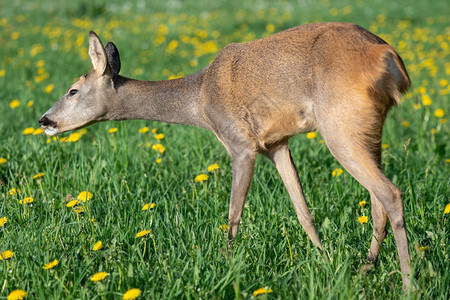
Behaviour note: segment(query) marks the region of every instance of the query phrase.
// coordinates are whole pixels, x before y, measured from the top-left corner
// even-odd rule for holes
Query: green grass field
[[[134,288],[141,290],[140,299],[397,299],[448,299],[450,295],[450,250],[449,177],[449,129],[448,124],[450,84],[450,13],[447,1],[327,1],[197,1],[190,3],[179,1],[50,1],[0,0],[0,299],[21,299],[13,291],[18,289],[28,293],[27,299],[121,299],[127,290]],[[192,73],[209,63],[226,44],[259,38],[297,25],[319,21],[347,21],[357,23],[382,37],[395,47],[403,58],[414,85],[401,104],[388,115],[383,137],[383,170],[402,191],[414,273],[411,290],[403,293],[395,243],[390,227],[376,269],[364,275],[357,272],[365,261],[372,231],[369,194],[339,165],[318,136],[297,136],[291,140],[291,151],[325,250],[320,251],[311,244],[298,221],[288,195],[274,167],[264,158],[258,159],[240,230],[229,257],[226,253],[226,229],[231,178],[231,162],[225,149],[210,132],[197,128],[142,121],[100,123],[54,140],[38,131],[38,120],[78,77],[92,69],[87,53],[89,30],[95,30],[105,42],[113,40],[121,53],[122,75],[145,80],[162,80]],[[94,196],[87,201],[74,201],[83,190]],[[106,271],[106,277],[94,283],[92,275]],[[201,183],[194,180],[201,173],[210,177]],[[357,222],[360,216],[369,216],[367,225]],[[103,249],[92,250],[97,241],[102,241]],[[213,171],[206,170],[214,162],[220,167]],[[43,266],[58,259],[56,266]],[[145,204],[152,204],[147,210],[142,209]],[[147,235],[135,237],[141,231]]]

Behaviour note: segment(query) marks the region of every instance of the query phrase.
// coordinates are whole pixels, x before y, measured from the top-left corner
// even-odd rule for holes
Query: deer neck
[[[115,101],[111,101],[113,105],[112,109],[108,113],[107,119],[114,120],[126,120],[139,119],[189,125],[209,129],[209,125],[204,120],[203,115],[200,109],[201,88],[203,77],[203,70],[185,77],[171,80],[157,81],[141,81],[119,76],[114,77],[114,85],[116,92]]]

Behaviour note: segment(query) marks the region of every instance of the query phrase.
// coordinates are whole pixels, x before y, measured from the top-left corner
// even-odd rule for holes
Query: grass
[[[27,291],[29,299],[119,299],[127,289],[140,288],[142,299],[251,299],[254,291],[266,286],[273,292],[256,297],[274,299],[391,299],[404,298],[449,299],[449,215],[443,212],[449,202],[448,103],[450,85],[448,4],[444,1],[404,1],[401,5],[391,1],[359,1],[349,4],[342,1],[281,2],[259,1],[198,1],[191,3],[176,1],[131,2],[115,1],[45,1],[15,1],[1,4],[0,21],[0,102],[0,218],[7,217],[7,223],[0,226],[0,252],[12,251],[14,256],[0,261],[0,299],[5,299],[15,288]],[[231,177],[231,163],[225,150],[211,133],[195,128],[141,121],[100,123],[90,127],[74,142],[54,141],[42,135],[23,135],[25,127],[38,128],[37,120],[65,91],[76,78],[92,68],[86,53],[88,30],[95,29],[104,41],[113,40],[121,51],[123,75],[141,79],[160,80],[192,73],[204,66],[228,43],[252,40],[296,25],[316,21],[349,21],[357,23],[380,35],[396,47],[403,58],[413,81],[413,88],[404,98],[404,103],[389,114],[384,133],[383,167],[387,175],[402,190],[414,272],[413,289],[403,294],[395,243],[391,230],[382,246],[378,268],[363,276],[358,271],[365,260],[371,237],[372,223],[360,224],[357,217],[370,215],[369,195],[347,172],[332,177],[332,171],[341,168],[318,136],[312,140],[300,135],[292,139],[291,148],[324,248],[322,252],[313,247],[298,222],[290,200],[273,166],[263,158],[258,159],[241,227],[230,256],[226,255],[226,228]],[[65,206],[82,191],[92,192],[93,198],[76,206],[84,212]],[[99,282],[90,282],[91,275],[104,271],[109,275]],[[209,180],[199,183],[193,180],[198,174],[209,174]],[[163,154],[151,148],[159,141],[167,149]],[[55,259],[60,261],[54,268],[46,270],[43,265]],[[103,250],[93,252],[92,248],[99,239],[103,244]],[[165,136],[161,141],[155,140],[152,127]],[[138,238],[134,237],[140,230],[151,230],[151,234]],[[207,166],[213,163],[221,165],[218,170],[207,172]],[[33,203],[19,204],[24,197],[33,197]],[[147,203],[156,203],[152,209],[140,210]],[[138,133],[142,127],[150,127],[148,133]],[[13,188],[20,189],[20,194],[10,195]],[[42,178],[32,179],[37,173],[46,173]],[[19,106],[11,108],[12,100],[18,100]],[[365,208],[358,205],[361,200],[367,201]],[[116,133],[108,133],[109,128],[118,128]]]

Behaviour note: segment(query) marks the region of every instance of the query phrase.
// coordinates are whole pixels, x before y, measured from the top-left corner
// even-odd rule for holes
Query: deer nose
[[[49,119],[45,116],[43,116],[39,121],[40,125],[43,126],[48,126],[55,127],[56,124],[57,123]]]

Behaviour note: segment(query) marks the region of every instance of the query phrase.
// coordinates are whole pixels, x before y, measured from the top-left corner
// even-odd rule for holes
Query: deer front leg
[[[231,153],[232,163],[232,187],[229,208],[229,218],[228,239],[229,247],[231,241],[236,237],[245,201],[246,200],[252,177],[256,155],[255,152],[245,150],[243,151]]]

